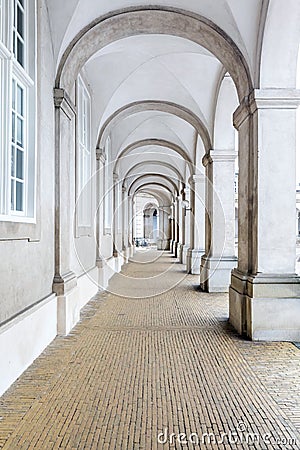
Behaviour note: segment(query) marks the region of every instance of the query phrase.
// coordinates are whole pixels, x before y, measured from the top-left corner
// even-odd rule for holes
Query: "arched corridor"
[[[187,428],[196,407],[198,421],[217,427],[211,416],[226,397],[230,420],[242,420],[241,408],[253,413],[254,423],[276,430],[268,421],[267,409],[274,411],[276,427],[286,421],[288,431],[298,426],[298,399],[288,393],[298,387],[298,345],[300,338],[300,3],[296,0],[165,0],[158,2],[142,0],[0,0],[0,396],[18,388],[19,377],[32,383],[31,374],[47,384],[55,406],[62,373],[74,381],[74,394],[79,387],[76,378],[89,390],[89,383],[98,383],[97,371],[116,381],[119,390],[123,368],[128,380],[136,375],[138,386],[151,382],[151,404],[146,390],[129,401],[137,414],[177,414],[172,423],[180,432],[180,422]],[[66,373],[56,369],[46,372],[51,356],[52,350],[66,356]],[[114,356],[121,364],[109,367],[109,344],[123,346],[119,333],[124,337],[126,360],[115,351]],[[15,394],[8,393],[3,405],[4,442],[10,415],[18,405],[8,408]],[[248,397],[238,400],[237,392],[250,391],[247,375],[257,383],[251,409]],[[21,426],[27,427],[32,395],[37,409],[40,398],[30,393],[21,410],[25,413]],[[93,372],[81,377],[77,349]],[[156,347],[161,362],[168,358],[161,375],[152,359]],[[218,396],[215,402],[192,394],[197,390]],[[131,349],[145,352],[132,355],[142,373],[129,364]],[[137,440],[138,424],[144,417],[137,417],[130,437]],[[108,404],[102,426],[112,426]],[[98,366],[95,341],[104,344]],[[221,410],[220,424],[229,424],[225,410]],[[26,398],[26,382],[21,382],[20,398]],[[179,353],[187,350],[186,371]],[[117,421],[126,410],[113,410]],[[128,450],[139,446],[136,441],[127,443]],[[110,402],[119,391],[111,390],[108,396]],[[68,391],[60,400],[68,405]],[[165,398],[170,388],[176,397]],[[50,439],[46,424],[43,439]],[[17,435],[6,445],[14,447]],[[41,375],[32,367],[41,366]],[[110,448],[106,436],[102,444]]]
[[[299,371],[300,351],[290,343],[254,343],[241,340],[227,323],[228,309],[227,294],[198,293],[196,276],[183,274],[183,266],[168,252],[142,249],[137,252],[132,262],[124,266],[123,272],[112,277],[108,293],[100,294],[84,311],[81,321],[68,338],[57,338],[46,351],[4,396],[0,406],[0,447],[4,449],[40,448],[89,449],[109,449],[230,448],[251,448],[255,444],[259,448],[299,448],[300,416],[299,402],[300,376]],[[143,298],[135,297],[136,293],[143,291]],[[272,373],[269,369],[268,361],[272,361]]]

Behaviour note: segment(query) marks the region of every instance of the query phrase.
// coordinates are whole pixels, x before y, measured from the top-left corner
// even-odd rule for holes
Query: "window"
[[[25,4],[26,0],[14,0],[13,24],[13,53],[16,59],[23,68],[25,64]]]
[[[0,188],[1,192],[0,201],[0,221],[34,222],[35,216],[35,173],[36,161],[35,138],[35,22],[35,0],[12,0],[11,3],[0,0],[0,97],[1,101],[0,118],[1,139],[0,144]]]
[[[11,137],[12,135],[11,144],[11,211],[24,212],[25,184],[25,172],[24,168],[26,159],[25,144],[25,138],[24,134],[26,126],[25,125],[24,109],[25,97],[25,90],[16,79],[12,79],[12,124],[11,131],[12,129]]]
[[[77,174],[77,194],[78,202],[77,207],[78,225],[81,227],[91,227],[91,197],[92,193],[91,184],[91,140],[90,136],[91,108],[91,103],[88,91],[81,77],[78,78],[77,101],[78,105],[77,116],[77,132],[78,146],[77,163],[78,167]]]

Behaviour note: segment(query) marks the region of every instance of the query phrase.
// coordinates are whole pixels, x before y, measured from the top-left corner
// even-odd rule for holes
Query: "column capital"
[[[251,113],[253,113],[258,109],[296,109],[300,104],[300,90],[294,89],[254,89],[249,96],[249,101]]]
[[[66,91],[65,89],[58,88],[54,88],[53,93],[54,102],[55,108],[60,109],[61,109],[70,120],[76,115],[76,108],[70,97]]]
[[[118,183],[119,181],[119,174],[116,172],[114,172],[113,175],[113,181],[114,183]]]
[[[288,89],[284,88],[282,89],[254,89],[248,96],[243,99],[233,115],[233,123],[237,131],[246,119],[260,109],[296,109],[300,104],[300,89]]]
[[[122,188],[122,192],[123,194],[127,193],[127,187],[123,185]]]
[[[105,150],[102,148],[96,148],[96,160],[102,163],[103,164],[105,164],[106,158]]]
[[[233,161],[237,158],[238,154],[235,150],[236,149],[227,149],[221,150],[217,149],[214,149],[210,150],[210,157],[211,163],[216,162],[220,162]]]

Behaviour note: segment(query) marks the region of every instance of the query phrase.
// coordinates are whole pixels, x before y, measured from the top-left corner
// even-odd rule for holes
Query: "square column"
[[[232,274],[230,292],[230,321],[237,330],[254,340],[289,341],[300,341],[300,279],[295,273],[296,242],[294,228],[295,206],[296,113],[300,100],[300,91],[281,89],[254,90],[249,97],[245,99],[234,114],[234,125],[239,131],[239,254],[238,267]]]
[[[205,255],[201,259],[201,271],[200,284],[202,289],[208,292],[228,292],[229,288],[232,269],[237,266],[237,259],[235,256],[235,194],[234,190],[236,153],[233,148],[232,150],[211,150],[209,156],[203,157],[203,163],[206,168],[206,226],[207,230]]]
[[[201,259],[205,252],[205,177],[202,173],[197,175],[193,175],[189,180],[190,188],[191,210],[190,223],[191,227],[190,236],[190,249],[188,250],[187,261],[187,272],[193,274],[200,274]]]
[[[128,201],[128,243],[129,253],[129,257],[133,257],[134,250],[133,235],[133,197],[132,195],[128,195],[127,199]]]
[[[57,330],[58,334],[63,335],[68,334],[75,324],[79,321],[80,315],[79,294],[76,275],[71,269],[71,260],[73,248],[72,242],[74,237],[73,232],[73,222],[75,210],[75,121],[76,109],[66,91],[62,89],[54,89],[55,118],[55,132],[56,136],[55,147],[55,158],[56,162],[55,171],[55,274],[53,282],[53,291],[57,296],[58,311]]]
[[[129,237],[129,227],[128,223],[129,219],[128,202],[128,197],[127,190],[126,186],[123,186],[122,189],[122,249],[124,258],[126,263],[128,262],[129,256],[129,249],[128,245]]]
[[[113,199],[113,256],[115,259],[115,270],[117,273],[120,272],[123,261],[124,263],[122,248],[122,237],[121,224],[122,216],[121,211],[122,207],[121,202],[121,182],[117,173],[113,173],[113,194],[114,192]]]
[[[172,254],[175,254],[176,238],[176,211],[175,204],[176,203],[172,202],[171,209],[171,235],[170,250]]]
[[[170,212],[170,206],[161,206],[159,209],[159,233],[158,246],[158,250],[170,250],[170,218],[169,220]]]
[[[182,251],[182,264],[187,265],[188,252],[190,248],[190,244],[191,224],[191,203],[190,188],[188,185],[184,190],[184,199],[187,203],[189,206],[185,208],[184,209],[184,214],[183,218],[184,224],[184,243]]]
[[[182,198],[183,197],[179,196],[176,198],[177,202],[177,233],[178,239],[176,247],[176,254],[175,254],[178,258],[181,263],[182,261],[182,255],[183,239],[184,239],[183,232],[183,213],[182,202]]]

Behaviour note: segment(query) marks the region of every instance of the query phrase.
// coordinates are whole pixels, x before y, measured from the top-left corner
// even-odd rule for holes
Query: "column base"
[[[204,250],[198,249],[189,249],[187,255],[187,273],[198,275],[200,275],[200,273],[201,259],[204,254]]]
[[[130,255],[130,251],[128,247],[124,246],[122,250],[124,262],[126,264],[128,263]]]
[[[244,334],[253,341],[300,341],[300,278],[293,274],[281,275],[265,275],[261,274],[248,276],[241,273],[237,270],[232,272],[229,300],[229,308],[230,322],[240,334]]]
[[[187,264],[188,252],[190,248],[189,245],[184,245],[182,249],[182,264],[186,266],[187,266]]]
[[[182,263],[182,258],[183,244],[179,243],[177,243],[177,248],[176,252],[177,254],[177,258],[178,258],[180,263]]]
[[[170,240],[170,251],[173,255],[174,254],[175,248],[175,242],[174,240]]]
[[[173,253],[176,259],[177,257],[178,259],[178,248],[179,242],[175,241],[174,240],[173,247]]]
[[[170,250],[170,241],[166,239],[158,239],[157,242],[157,250],[162,251]]]
[[[114,256],[115,264],[115,272],[118,273],[120,272],[122,267],[125,262],[125,261],[124,257],[122,253],[121,253],[116,256]]]
[[[98,282],[100,290],[106,290],[108,286],[110,278],[115,274],[115,257],[111,257],[107,259],[102,259],[97,261],[98,275]]]
[[[63,336],[67,335],[78,322],[80,319],[79,288],[76,286],[75,288],[61,296],[57,296],[57,334]]]
[[[53,291],[57,296],[57,335],[67,335],[79,320],[80,316],[79,295],[79,290],[77,284],[77,278],[75,274],[71,271],[70,271],[62,275],[55,275],[53,283]]]
[[[201,260],[201,264],[200,283],[201,289],[207,292],[228,292],[231,279],[231,274],[232,270],[237,266],[237,259],[235,256],[231,257],[221,257],[223,258],[208,257],[204,255]]]

